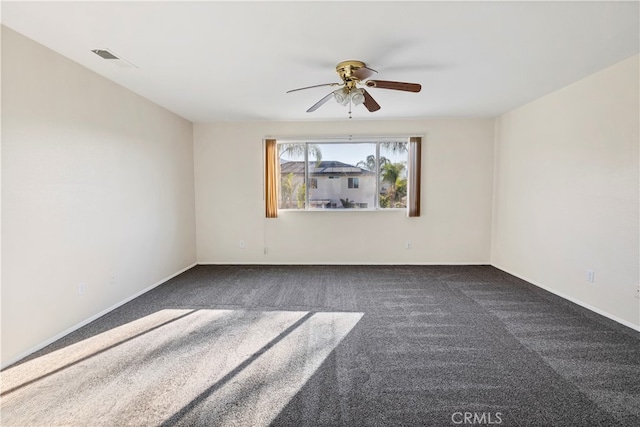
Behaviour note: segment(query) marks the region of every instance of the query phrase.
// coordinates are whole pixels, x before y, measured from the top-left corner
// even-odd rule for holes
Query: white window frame
[[[293,143],[309,145],[316,144],[342,144],[365,143],[375,143],[375,148],[376,162],[375,173],[377,177],[374,202],[374,206],[370,208],[354,209],[323,209],[310,207],[309,192],[309,188],[305,193],[305,201],[304,208],[300,209],[295,208],[285,209],[281,208],[280,210],[286,212],[358,212],[367,211],[384,212],[399,211],[406,212],[408,207],[394,208],[382,208],[379,206],[380,192],[380,167],[379,163],[380,153],[380,143],[389,142],[396,142],[409,143],[410,136],[387,136],[365,137],[356,137],[350,136],[346,138],[339,137],[333,138],[276,138],[277,144],[288,144]],[[305,148],[304,161],[305,168],[304,175],[304,183],[309,183],[309,150]]]

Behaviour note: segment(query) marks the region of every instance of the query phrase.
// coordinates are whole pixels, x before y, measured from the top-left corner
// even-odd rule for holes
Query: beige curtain
[[[278,160],[276,139],[267,139],[265,142],[265,196],[266,218],[277,218],[278,214],[277,179]]]
[[[409,156],[408,160],[409,164],[408,171],[408,217],[420,217],[420,204],[421,182],[421,137],[411,137],[409,143]]]

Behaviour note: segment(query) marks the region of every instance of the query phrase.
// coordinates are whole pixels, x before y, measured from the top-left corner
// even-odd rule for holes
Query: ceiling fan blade
[[[322,84],[305,87],[295,89],[287,91],[286,93],[289,93],[302,90],[319,87],[330,86],[339,86],[343,84],[341,83],[328,83],[326,84]]]
[[[364,106],[371,112],[377,111],[381,108],[379,104],[375,101],[367,91],[363,89],[364,101]]]
[[[373,80],[368,80],[365,84],[369,87],[388,89],[405,91],[412,92],[416,93],[421,91],[421,85],[415,83],[397,82],[393,81]]]
[[[353,73],[353,75],[360,80],[363,80],[371,76],[376,73],[377,73],[377,71],[367,67],[357,68]]]
[[[313,112],[316,110],[334,96],[334,92],[330,92],[329,94],[324,97],[306,111],[308,113]]]

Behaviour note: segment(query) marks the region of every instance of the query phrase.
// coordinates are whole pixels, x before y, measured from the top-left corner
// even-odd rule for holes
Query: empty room
[[[248,1],[1,2],[1,426],[448,426],[463,425],[544,426],[639,426],[640,415],[640,1],[541,2],[421,1]]]

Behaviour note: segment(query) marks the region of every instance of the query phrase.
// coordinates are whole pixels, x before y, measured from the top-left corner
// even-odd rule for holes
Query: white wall
[[[494,119],[455,119],[390,121],[346,120],[331,122],[259,122],[194,124],[194,143],[198,263],[490,263],[492,181],[494,130]],[[313,212],[283,211],[277,219],[264,220],[262,139],[266,137],[337,136],[348,135],[368,135],[419,134],[425,136],[423,150],[422,217],[408,219],[404,211],[377,212],[365,211]],[[245,240],[246,248],[240,249],[239,240]],[[411,241],[412,249],[404,249],[407,241]]]
[[[639,247],[639,59],[637,55],[502,116],[496,122],[496,177],[493,231],[492,263],[498,267],[637,327],[640,323],[640,300],[633,297],[638,286],[640,258]],[[585,280],[587,270],[595,271],[595,280],[592,284]]]
[[[192,124],[9,29],[2,27],[2,365],[62,332],[194,263],[196,259],[193,172]],[[78,296],[79,282],[86,283],[86,294]]]

